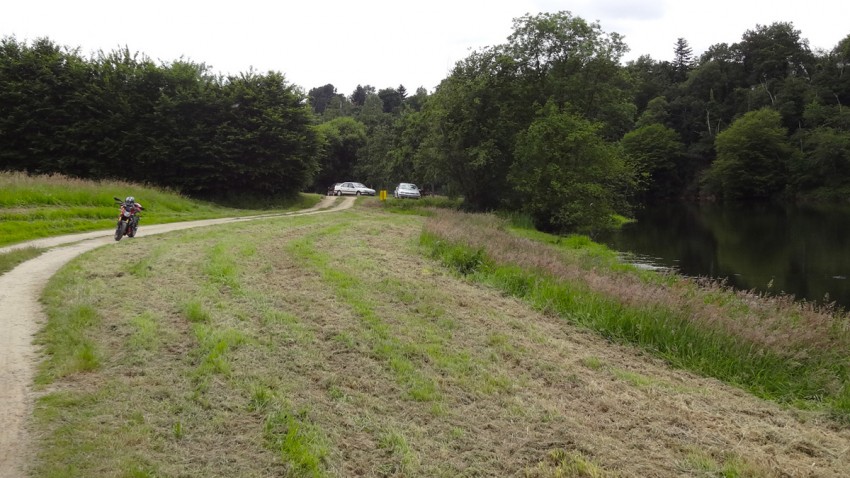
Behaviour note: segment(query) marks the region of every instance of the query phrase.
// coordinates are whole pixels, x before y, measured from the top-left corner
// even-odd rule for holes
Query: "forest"
[[[412,94],[402,85],[380,88],[365,83],[346,95],[329,83],[308,89],[287,82],[284,72],[249,72],[233,76],[215,75],[206,65],[182,60],[157,64],[142,54],[125,49],[84,57],[79,51],[45,38],[25,42],[6,36],[0,42],[0,170],[63,174],[90,179],[122,178],[172,188],[190,196],[204,198],[287,196],[303,191],[323,192],[336,181],[358,180],[379,190],[407,180],[430,190],[463,198],[463,207],[475,211],[502,211],[526,215],[541,230],[563,234],[575,232],[590,234],[615,227],[618,217],[629,216],[634,208],[669,200],[754,201],[846,201],[850,196],[850,109],[850,38],[850,34],[829,50],[814,50],[790,21],[752,27],[735,44],[718,43],[697,57],[684,37],[671,42],[671,60],[642,57],[624,63],[628,47],[621,34],[605,32],[600,25],[564,11],[518,17],[506,42],[470,52],[432,92],[420,86]]]

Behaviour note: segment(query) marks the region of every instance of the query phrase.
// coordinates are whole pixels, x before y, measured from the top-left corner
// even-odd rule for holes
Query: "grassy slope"
[[[255,214],[263,212],[257,209],[236,209],[189,199],[171,191],[118,181],[106,181],[98,182],[73,179],[59,175],[45,176],[29,176],[23,173],[0,172],[0,247],[28,240],[71,233],[114,228],[117,211],[113,197],[123,198],[132,194],[146,209],[142,214],[142,225],[221,217]],[[264,210],[270,206],[280,210],[304,208],[316,203],[321,197],[314,195],[302,195],[297,201],[281,204],[263,205]]]
[[[350,212],[280,219],[149,237],[98,249],[73,262],[52,280],[45,295],[51,321],[39,339],[48,355],[37,380],[50,388],[36,405],[38,454],[34,476],[761,476],[799,475],[840,476],[850,465],[846,450],[850,432],[836,429],[820,413],[785,409],[727,386],[674,369],[634,348],[616,345],[542,306],[542,312],[489,286],[476,285],[427,257],[432,250],[419,244],[424,218],[361,208]],[[583,276],[604,258],[576,255]]]
[[[848,315],[793,302],[789,297],[760,297],[751,293],[727,290],[715,284],[699,284],[692,280],[646,272],[631,272],[609,252],[597,245],[582,243],[581,238],[555,238],[532,232],[507,232],[504,223],[492,217],[445,213],[428,221],[423,239],[434,256],[468,276],[526,301],[539,309],[587,326],[613,339],[641,346],[679,366],[741,386],[762,397],[804,407],[825,408],[840,422],[850,423],[850,332]],[[517,235],[539,239],[530,242]]]

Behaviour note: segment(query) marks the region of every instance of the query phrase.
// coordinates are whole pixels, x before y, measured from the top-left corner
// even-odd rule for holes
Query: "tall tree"
[[[650,198],[657,198],[673,196],[680,192],[683,188],[682,180],[678,165],[683,159],[684,147],[675,131],[661,124],[656,123],[643,126],[626,134],[621,141],[622,149],[630,159],[635,170],[638,174],[637,180],[643,193]]]
[[[364,147],[367,141],[367,134],[365,125],[352,117],[339,117],[316,127],[322,142],[319,158],[319,171],[315,179],[313,189],[317,192],[323,192],[334,183],[352,179],[360,150]]]
[[[364,105],[369,94],[375,94],[375,88],[369,85],[363,86],[358,84],[354,91],[352,93],[350,98],[352,103],[357,106],[362,106]]]
[[[770,99],[775,104],[776,84],[789,76],[796,76],[808,78],[814,64],[814,58],[809,48],[808,41],[801,37],[801,32],[795,29],[791,23],[783,22],[778,22],[767,26],[757,25],[755,30],[747,30],[736,47],[745,71],[748,85],[758,85],[762,87]]]
[[[673,68],[674,72],[674,81],[679,82],[684,82],[692,66],[693,59],[692,50],[688,43],[685,39],[680,37],[677,40],[674,52]]]
[[[533,123],[518,136],[516,150],[517,161],[511,169],[510,178],[524,198],[523,208],[533,219],[536,227],[542,230],[560,233],[580,232],[592,235],[614,227],[613,214],[628,212],[626,194],[633,188],[634,171],[623,159],[617,148],[606,142],[600,134],[601,125],[592,123],[572,113],[559,111],[551,101],[541,110]]]
[[[764,199],[774,197],[781,193],[787,183],[787,169],[793,153],[787,139],[787,131],[782,127],[780,114],[774,110],[764,108],[744,115],[738,119],[726,130],[720,133],[716,139],[717,158],[708,171],[706,185],[714,192],[727,199]]]
[[[378,97],[382,100],[384,113],[398,113],[404,98],[399,91],[393,88],[386,88],[378,91]]]
[[[36,40],[30,45],[11,38],[3,38],[0,42],[0,137],[0,169],[14,169],[35,172],[56,172],[66,168],[75,170],[73,174],[78,174],[86,168],[80,162],[87,159],[80,152],[81,145],[73,135],[82,131],[77,122],[88,116],[90,111],[86,103],[94,78],[91,67],[80,58],[77,51],[64,48],[45,38]]]
[[[318,115],[322,115],[330,102],[337,96],[336,88],[331,84],[326,84],[324,86],[313,88],[308,92],[308,99],[314,113]]]
[[[597,22],[589,23],[567,11],[553,13],[543,13],[535,16],[527,15],[514,20],[513,33],[509,36],[505,51],[515,61],[524,84],[522,88],[527,92],[534,94],[528,101],[543,104],[551,99],[561,105],[569,103],[582,115],[603,124],[603,132],[608,139],[615,140],[631,128],[636,111],[629,95],[630,80],[620,65],[620,60],[628,49],[621,35],[614,33],[605,33]]]

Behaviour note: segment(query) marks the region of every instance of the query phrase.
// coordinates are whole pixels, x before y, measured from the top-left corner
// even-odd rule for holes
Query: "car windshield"
[[[400,185],[401,190],[402,189],[405,189],[416,190],[417,188],[415,184],[410,184],[404,183]]]
[[[359,187],[364,188],[367,187],[361,183],[353,183],[354,188],[355,187]]]

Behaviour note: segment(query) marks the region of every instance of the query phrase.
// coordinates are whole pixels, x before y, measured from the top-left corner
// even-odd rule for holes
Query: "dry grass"
[[[833,353],[846,357],[850,346],[850,316],[809,303],[796,303],[789,296],[771,297],[745,291],[733,291],[717,282],[675,277],[662,281],[646,279],[647,275],[631,274],[612,274],[609,268],[582,267],[580,260],[564,260],[565,250],[513,235],[506,230],[505,222],[491,215],[471,215],[445,211],[427,221],[426,231],[446,240],[485,249],[488,256],[498,263],[515,264],[526,269],[539,270],[566,281],[586,284],[590,289],[611,297],[628,306],[644,306],[661,304],[672,310],[682,311],[694,321],[767,348],[781,355],[790,355],[803,359],[814,353]]]
[[[83,256],[56,278],[47,294],[52,321],[60,320],[60,310],[80,305],[93,307],[98,318],[82,333],[94,342],[99,368],[55,378],[38,404],[35,436],[40,437],[34,476],[389,476],[408,477],[547,476],[809,476],[840,477],[850,468],[850,431],[832,429],[816,413],[786,410],[718,382],[674,369],[636,349],[615,344],[553,316],[538,313],[522,302],[457,277],[420,253],[418,242],[423,218],[391,215],[362,208],[350,212],[237,225],[124,241]],[[60,369],[48,360],[44,375]]]

